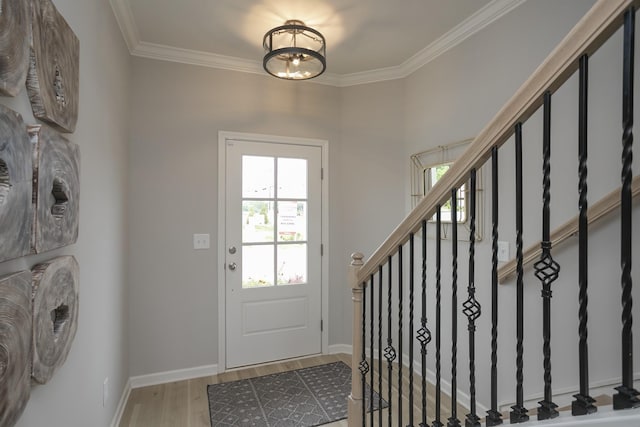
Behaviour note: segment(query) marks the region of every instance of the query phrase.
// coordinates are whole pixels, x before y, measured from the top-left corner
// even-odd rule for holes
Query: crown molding
[[[338,74],[326,73],[308,82],[340,87],[344,87],[405,78],[446,52],[524,3],[527,0],[493,0],[484,7],[404,62],[400,65],[350,74]],[[113,11],[131,55],[141,57],[240,72],[264,75],[261,62],[211,53],[168,46],[141,41],[130,6],[129,0],[110,0]]]

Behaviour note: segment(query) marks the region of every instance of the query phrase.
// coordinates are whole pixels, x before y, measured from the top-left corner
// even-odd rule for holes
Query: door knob
[[[228,250],[230,254],[235,254],[236,252],[236,248],[235,246],[231,246]]]
[[[228,268],[233,271],[234,270],[236,269],[237,265],[235,262],[231,262],[233,263],[228,264]]]

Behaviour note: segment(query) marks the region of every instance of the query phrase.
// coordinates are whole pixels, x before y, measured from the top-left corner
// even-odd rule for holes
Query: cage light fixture
[[[263,61],[263,67],[270,75],[287,80],[308,80],[320,75],[326,70],[326,44],[324,36],[316,30],[306,26],[301,20],[287,20],[284,25],[269,30],[264,36],[263,43],[265,54]]]

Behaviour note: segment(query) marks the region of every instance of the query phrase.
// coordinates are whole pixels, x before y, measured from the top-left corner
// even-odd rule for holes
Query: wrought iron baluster
[[[421,347],[421,420],[420,427],[428,427],[427,420],[427,403],[426,364],[427,346],[431,341],[431,333],[427,327],[426,304],[426,275],[427,247],[426,243],[427,237],[427,221],[423,219],[422,224],[422,277],[421,288],[422,292],[421,297],[422,306],[421,317],[421,327],[416,335]]]
[[[392,426],[392,376],[393,366],[392,364],[396,357],[396,352],[393,347],[392,338],[392,258],[390,255],[388,258],[388,295],[387,293],[388,302],[387,306],[388,312],[387,346],[384,351],[384,355],[388,366],[388,425]]]
[[[371,274],[370,279],[371,296],[370,301],[370,395],[369,399],[370,421],[370,426],[373,427],[374,423],[374,373],[375,369],[374,350],[374,306],[375,308],[374,299],[375,294],[374,287],[374,274]],[[363,391],[364,394],[364,388]]]
[[[413,371],[413,339],[412,339],[414,328],[414,234],[411,232],[409,243],[410,254],[409,258],[409,338],[409,379],[409,423],[406,427],[414,427],[414,392],[413,388],[414,384]]]
[[[523,212],[522,207],[523,201],[522,178],[522,123],[517,123],[515,127],[516,179],[516,249],[517,271],[516,326],[517,332],[516,355],[516,403],[512,408],[510,415],[510,420],[512,424],[528,421],[527,409],[523,405],[523,345],[524,323],[524,298],[523,275],[523,242],[522,238],[523,224]]]
[[[613,398],[614,409],[626,409],[640,406],[639,393],[633,387],[633,365],[632,308],[632,278],[631,274],[632,260],[632,198],[631,191],[632,169],[633,128],[634,58],[635,10],[632,6],[626,12],[624,18],[623,93],[623,130],[622,143],[623,147],[621,181],[622,179],[621,198],[621,268],[622,304],[622,382]]]
[[[383,367],[382,362],[382,313],[383,306],[382,302],[383,290],[383,266],[379,264],[378,273],[379,286],[378,295],[378,393],[379,397],[378,400],[379,404],[378,417],[378,426],[382,427],[382,398],[383,391],[382,390],[382,372]]]
[[[551,285],[558,277],[560,267],[558,263],[553,260],[551,253],[550,228],[550,166],[551,144],[551,92],[547,91],[544,95],[543,122],[543,195],[541,256],[534,266],[536,277],[542,282],[543,314],[543,337],[544,399],[540,401],[537,413],[537,419],[542,420],[558,417],[557,406],[552,400],[551,373],[551,300],[552,294]]]
[[[366,354],[365,350],[366,346],[366,312],[367,290],[366,281],[361,288],[363,288],[362,299],[362,346],[361,361],[359,367],[361,373],[361,377],[363,396],[364,401],[364,393],[366,382],[366,375],[369,370],[369,365],[366,359]],[[362,426],[365,427],[366,425],[366,405],[363,401],[362,406]]]
[[[403,338],[403,266],[402,245],[398,245],[398,332],[399,330],[398,339],[398,409],[397,407],[398,415],[398,426],[402,426],[403,410],[402,400],[403,390],[403,383],[402,379],[403,371],[402,346]]]
[[[579,166],[578,172],[579,176],[579,217],[578,221],[579,249],[579,275],[578,279],[579,285],[579,374],[580,387],[579,393],[573,396],[577,399],[572,402],[572,415],[584,415],[596,412],[597,408],[594,404],[595,400],[589,395],[588,349],[587,342],[588,333],[587,329],[588,315],[587,309],[588,303],[588,295],[587,291],[588,285],[588,224],[587,211],[588,207],[587,196],[587,153],[588,91],[588,57],[585,53],[580,59],[579,72],[579,139],[578,144]]]
[[[494,146],[492,149],[492,272],[491,276],[492,288],[492,314],[491,367],[491,409],[487,411],[486,424],[488,427],[502,424],[502,415],[498,410],[497,387],[497,349],[498,327],[498,239],[499,200],[498,187],[498,148]]]
[[[435,403],[435,418],[432,427],[443,427],[441,420],[441,205],[437,205],[436,210],[436,296],[436,355],[436,370]]]
[[[466,417],[465,427],[480,427],[480,419],[477,415],[476,408],[475,364],[475,333],[476,329],[475,322],[481,314],[481,307],[475,296],[475,239],[476,227],[475,223],[476,217],[476,170],[475,168],[470,171],[470,192],[469,200],[470,222],[469,264],[468,298],[463,304],[463,312],[468,319],[469,345],[469,372],[470,394],[470,412]]]
[[[457,251],[458,247],[457,242],[457,189],[451,189],[451,221],[452,235],[451,239],[452,255],[452,303],[451,308],[452,314],[452,340],[451,363],[451,416],[448,420],[448,427],[460,427],[460,422],[457,418]]]

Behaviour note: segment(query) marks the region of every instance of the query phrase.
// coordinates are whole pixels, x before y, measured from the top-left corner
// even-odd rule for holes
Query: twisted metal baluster
[[[374,299],[375,294],[374,287],[374,274],[371,274],[370,279],[371,294],[370,303],[370,368],[370,392],[369,401],[370,421],[370,425],[373,427],[374,423],[374,373],[375,369],[374,350],[374,306],[375,308]],[[364,388],[363,391],[364,394]]]
[[[412,337],[414,329],[414,234],[411,232],[409,243],[410,254],[409,265],[409,324],[409,337]],[[413,371],[413,341],[411,338],[409,341],[409,423],[406,427],[414,427],[414,392],[413,388],[414,384]]]
[[[543,132],[543,187],[542,238],[541,245],[542,251],[540,259],[534,266],[536,277],[542,282],[543,314],[543,336],[544,399],[539,404],[537,416],[539,420],[554,418],[558,416],[557,405],[552,402],[551,371],[551,300],[552,294],[551,285],[558,277],[560,266],[553,259],[551,253],[550,228],[550,166],[551,144],[551,92],[547,91],[544,95],[544,106],[543,113],[544,117]]]
[[[392,374],[393,368],[392,363],[397,356],[392,344],[392,257],[388,256],[388,302],[387,306],[388,310],[388,329],[387,346],[384,351],[384,355],[388,365],[388,425],[392,426]]]
[[[486,421],[486,425],[490,427],[502,424],[502,418],[501,414],[498,410],[497,389],[497,349],[498,327],[498,217],[499,210],[498,197],[498,149],[495,145],[492,149],[492,272],[491,276],[492,288],[492,313],[491,366],[491,409],[487,412]]]
[[[451,191],[451,217],[452,237],[451,239],[452,253],[452,335],[451,368],[451,416],[448,420],[448,427],[460,427],[460,422],[457,418],[457,277],[457,247],[457,189],[453,188]]]
[[[588,333],[587,328],[588,314],[587,310],[588,302],[588,295],[587,291],[588,283],[588,223],[587,212],[588,208],[587,197],[587,140],[588,74],[588,57],[585,53],[580,59],[579,72],[579,142],[578,146],[579,156],[579,183],[578,187],[579,193],[579,219],[578,223],[579,245],[579,330],[579,373],[580,389],[578,394],[574,395],[575,399],[572,403],[572,415],[584,415],[596,412],[597,408],[594,404],[595,400],[589,395],[588,351],[587,342]]]
[[[615,389],[619,392],[614,395],[614,409],[626,409],[640,406],[639,393],[633,387],[633,365],[632,308],[632,278],[631,274],[632,258],[632,197],[631,193],[633,132],[633,97],[635,10],[632,6],[626,12],[624,18],[624,55],[623,78],[623,133],[622,142],[623,146],[621,178],[622,182],[621,197],[621,274],[622,296],[622,321],[623,325],[622,334],[622,385]]]
[[[398,337],[398,409],[398,426],[402,426],[402,419],[403,413],[402,406],[403,383],[402,378],[403,364],[402,353],[403,331],[403,266],[402,245],[398,245],[398,304],[398,328],[399,332]]]
[[[361,377],[363,396],[364,398],[364,392],[366,384],[366,375],[369,370],[369,365],[366,359],[366,354],[365,350],[366,346],[366,305],[367,287],[365,282],[362,287],[363,288],[362,307],[362,352],[361,354],[362,360],[359,365],[359,369],[361,373]],[[362,404],[362,426],[365,427],[366,425],[366,405],[364,401]]]
[[[422,293],[421,297],[422,303],[421,327],[418,331],[417,338],[421,346],[421,389],[422,393],[421,398],[421,408],[422,418],[419,427],[428,427],[427,420],[427,403],[426,364],[427,346],[431,341],[431,333],[427,327],[426,304],[426,271],[427,249],[426,241],[427,239],[427,221],[423,219],[422,224],[422,283],[421,281]]]
[[[516,303],[517,307],[517,315],[516,326],[517,332],[516,355],[516,403],[512,408],[510,415],[511,424],[514,424],[528,421],[529,417],[526,409],[523,405],[523,345],[524,323],[524,298],[523,275],[523,242],[522,238],[523,222],[523,215],[522,204],[523,200],[522,179],[522,123],[517,123],[515,127],[516,177],[516,248],[517,270],[517,299]]]
[[[463,312],[468,319],[469,343],[469,372],[470,394],[470,412],[466,417],[465,427],[480,427],[480,419],[477,415],[476,410],[475,362],[475,333],[476,329],[475,322],[481,314],[481,307],[475,296],[475,240],[476,226],[475,222],[476,218],[476,170],[475,168],[470,171],[470,193],[469,208],[470,212],[469,267],[468,298],[463,304]]]
[[[378,426],[382,427],[382,404],[381,406],[382,398],[382,371],[383,367],[382,362],[383,357],[382,356],[382,310],[383,306],[382,302],[383,290],[383,266],[379,264],[378,273],[379,284],[378,311],[379,314],[378,319],[378,391],[379,395],[378,400]]]
[[[436,332],[436,359],[436,363],[435,410],[435,418],[432,427],[443,427],[441,420],[441,205],[436,205]]]

